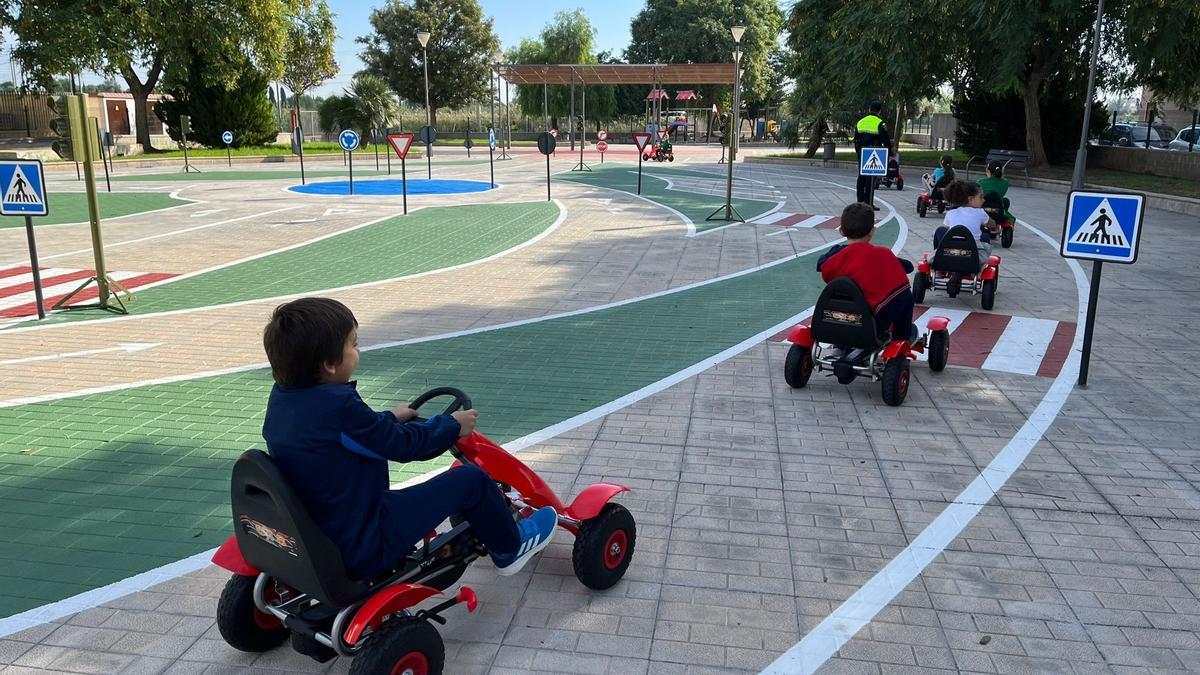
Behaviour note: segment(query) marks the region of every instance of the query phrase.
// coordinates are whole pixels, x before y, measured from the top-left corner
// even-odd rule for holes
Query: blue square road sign
[[[887,176],[888,154],[888,148],[862,148],[860,151],[860,176]]]
[[[1060,249],[1061,256],[1108,262],[1131,264],[1137,260],[1144,211],[1145,198],[1143,194],[1105,193],[1085,191],[1072,191],[1069,196]]]
[[[48,202],[41,160],[0,160],[0,215],[13,216],[44,216],[48,214]]]

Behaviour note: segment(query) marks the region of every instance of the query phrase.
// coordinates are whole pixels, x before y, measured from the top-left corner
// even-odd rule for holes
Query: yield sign
[[[387,140],[401,159],[405,159],[413,142],[414,135],[409,133],[388,134]]]
[[[643,151],[651,137],[651,133],[635,132],[633,135],[636,145],[639,151]]]
[[[668,131],[665,129],[660,129],[658,132],[660,140],[661,139],[665,139],[668,135]]]

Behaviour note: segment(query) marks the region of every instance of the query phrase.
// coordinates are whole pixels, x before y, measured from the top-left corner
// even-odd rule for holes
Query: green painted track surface
[[[214,181],[294,180],[300,181],[300,170],[212,170],[204,169],[202,173],[186,173],[180,172],[148,174],[132,174],[112,177],[112,181],[145,182],[191,182]],[[357,157],[355,176],[387,176],[387,170],[374,170],[373,157],[368,164]],[[306,179],[335,177],[344,178],[348,175],[348,170],[332,171],[324,169],[306,170],[305,175]],[[471,160],[433,161],[433,167],[487,164],[486,160]],[[424,160],[413,160],[408,162],[407,170],[411,178],[424,178],[417,174],[418,167],[424,173],[425,165]],[[400,160],[393,160],[391,177],[399,179],[401,175]]]
[[[724,196],[691,192],[677,188],[669,190],[667,179],[679,177],[709,179],[723,186],[725,179],[722,175],[703,171],[657,167],[649,170],[643,165],[642,187],[641,196],[683,214],[694,224],[697,234],[730,224],[723,221],[706,221],[707,217],[724,204]],[[593,166],[593,171],[564,174],[556,174],[556,178],[622,191],[632,194],[637,194],[637,172],[636,165]],[[765,213],[777,205],[773,201],[733,198],[733,205],[744,218],[748,220]]]
[[[218,546],[230,533],[228,477],[233,460],[247,448],[262,446],[260,430],[271,379],[268,370],[257,370],[0,409],[0,567],[0,617],[83,592]],[[822,285],[815,267],[817,252],[749,274],[621,306],[480,333],[365,352],[358,372],[359,390],[368,402],[380,410],[435,386],[455,385],[470,393],[481,414],[480,429],[499,442],[509,441],[592,409],[677,372],[757,334],[811,306]],[[393,466],[394,480],[416,476],[447,461]],[[894,224],[881,227],[875,242],[891,246],[898,232]]]
[[[291,249],[224,267],[135,292],[135,299],[127,304],[131,313],[140,315],[327,290],[333,288],[378,281],[450,267],[492,256],[529,240],[547,230],[559,216],[559,208],[552,201],[422,208],[406,216],[398,216]],[[70,321],[111,317],[111,313],[94,308],[55,314],[45,321]]]
[[[98,195],[99,207],[102,220],[115,217],[158,210],[191,203],[189,200],[177,199],[165,194],[143,193],[100,192]],[[84,193],[51,192],[49,196],[49,216],[32,218],[34,225],[44,225],[87,222],[89,218],[87,199]],[[24,218],[0,217],[0,227],[24,227]]]

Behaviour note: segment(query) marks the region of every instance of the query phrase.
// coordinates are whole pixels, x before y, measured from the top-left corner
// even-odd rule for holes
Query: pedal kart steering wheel
[[[428,391],[417,397],[409,406],[414,411],[419,410],[419,408],[432,399],[444,396],[452,396],[454,400],[441,414],[448,415],[460,410],[471,409],[473,406],[470,398],[466,393],[459,389],[451,387],[439,387]]]

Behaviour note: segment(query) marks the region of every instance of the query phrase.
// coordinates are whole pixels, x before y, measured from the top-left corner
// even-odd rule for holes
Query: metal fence
[[[42,137],[51,135],[50,125],[51,113],[44,95],[27,95],[3,91],[0,95],[0,134],[7,136]]]

